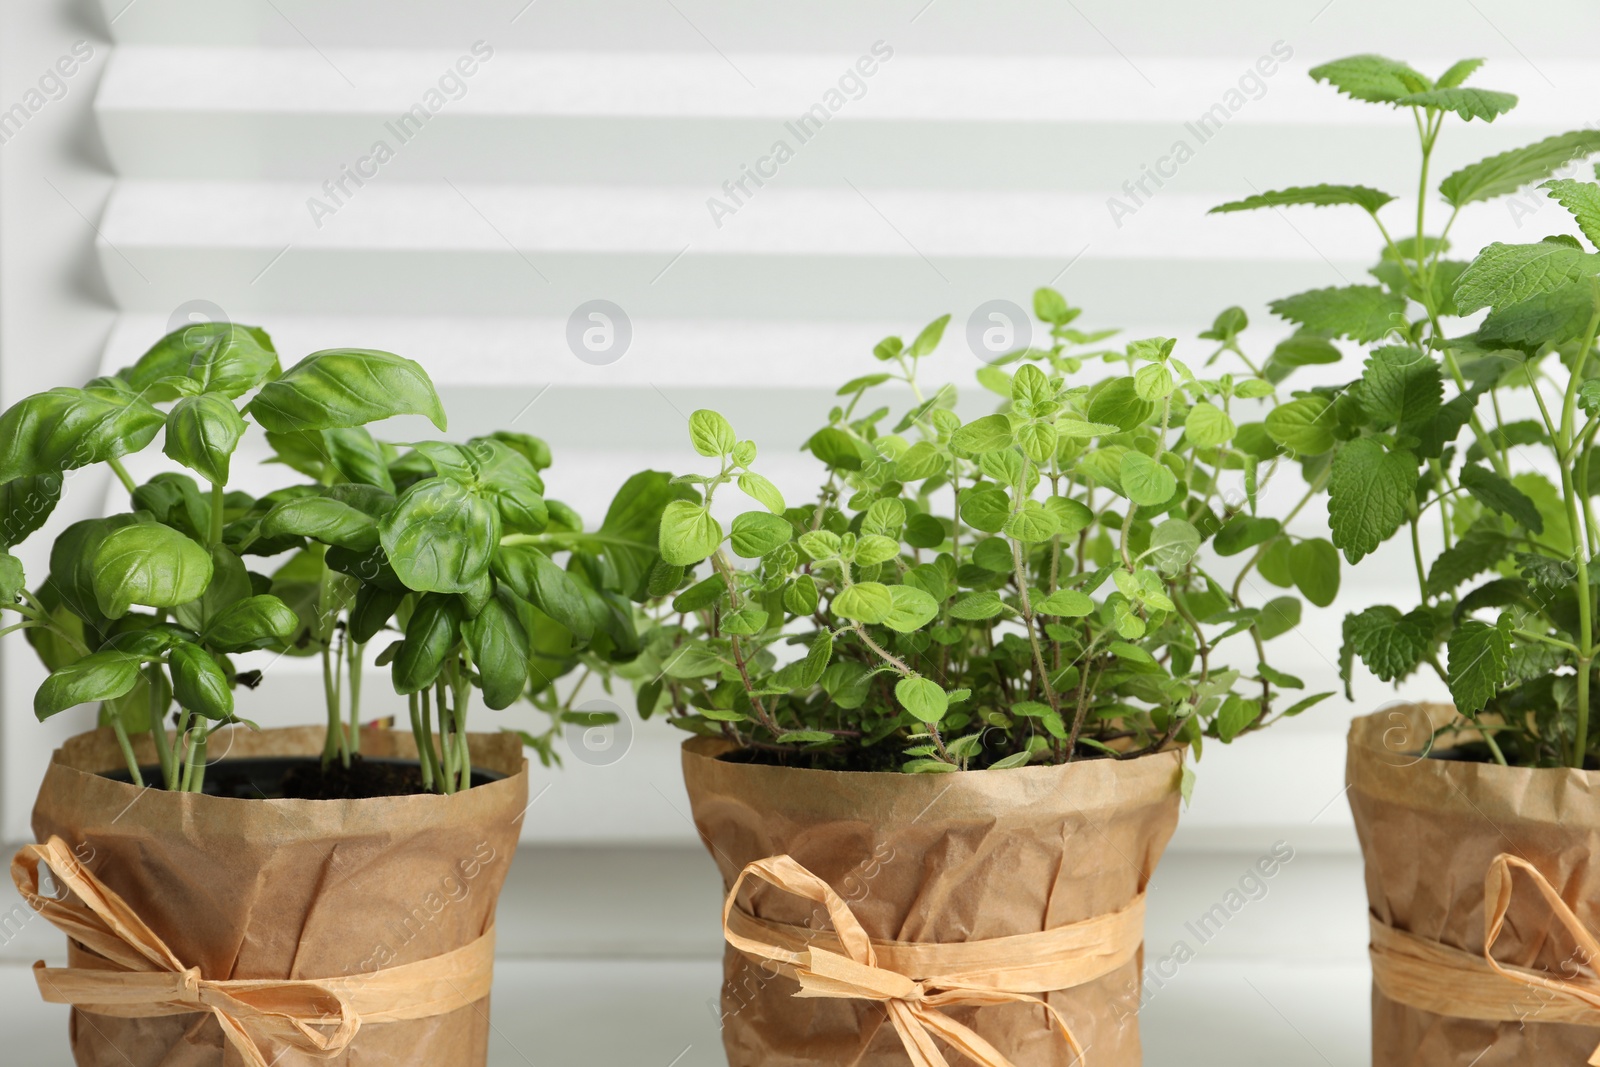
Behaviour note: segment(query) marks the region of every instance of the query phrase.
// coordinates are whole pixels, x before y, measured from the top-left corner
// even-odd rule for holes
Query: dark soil
[[[855,749],[833,753],[746,747],[729,752],[717,758],[729,763],[847,772],[898,772],[906,759],[903,753],[886,744],[865,749]],[[1010,753],[997,753],[991,758],[987,753],[970,762],[969,770],[982,770]],[[1075,761],[1109,758],[1103,752],[1080,745]]]
[[[1433,751],[1428,756],[1433,759],[1452,762],[1492,764],[1496,762],[1488,746],[1481,742],[1472,742]],[[1503,753],[1512,766],[1518,766],[1522,755],[1513,745],[1503,745]],[[1585,763],[1584,771],[1600,771],[1600,759],[1590,756]]]
[[[419,764],[367,760],[359,755],[353,755],[349,769],[336,761],[325,769],[317,764],[300,764],[289,771],[282,779],[282,797],[296,799],[362,799],[378,797],[414,795],[424,792]]]
[[[325,770],[318,758],[280,757],[222,760],[206,768],[204,791],[205,795],[238,799],[284,799],[339,800],[415,795],[430,792],[423,788],[419,764],[414,760],[354,756],[348,770],[336,761]],[[140,767],[145,783],[152,788],[162,788],[160,767]],[[474,770],[472,786],[483,785],[504,777],[493,771]],[[132,779],[126,770],[108,771],[102,776],[125,783]]]

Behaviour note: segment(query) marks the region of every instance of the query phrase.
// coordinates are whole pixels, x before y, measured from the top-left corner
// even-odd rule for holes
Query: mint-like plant
[[[0,548],[10,549],[43,525],[58,502],[66,472],[106,462],[131,496],[129,512],[71,524],[53,544],[48,575],[31,591],[17,557],[0,551],[0,605],[22,619],[5,630],[24,630],[51,673],[34,698],[39,719],[93,701],[124,747],[132,780],[143,785],[129,735],[150,731],[165,789],[202,790],[209,734],[234,721],[234,688],[260,684],[261,672],[235,670],[231,656],[256,649],[321,659],[327,719],[324,765],[349,765],[360,744],[363,647],[387,629],[402,635],[383,654],[397,693],[408,696],[426,787],[449,793],[471,784],[465,732],[471,692],[498,709],[527,696],[553,716],[548,731],[528,737],[549,763],[552,735],[572,710],[552,696],[556,680],[588,658],[607,663],[635,655],[638,643],[625,590],[643,596],[643,576],[654,561],[655,518],[673,490],[664,474],[636,475],[630,506],[591,536],[571,509],[545,498],[540,471],[551,462],[548,447],[532,436],[499,433],[459,446],[429,441],[401,447],[375,440],[365,424],[403,414],[421,414],[444,429],[443,405],[419,364],[385,352],[347,349],[314,353],[283,373],[268,335],[257,328],[210,323],[177,330],[117,375],[28,397],[0,415]],[[257,497],[228,487],[234,453],[251,420],[264,430],[275,459],[311,480]],[[182,467],[136,485],[121,460],[150,446],[164,429],[163,453]],[[165,729],[175,704],[176,748]],[[550,554],[568,554],[565,570]]]
[[[1221,212],[1267,207],[1349,205],[1368,213],[1383,244],[1373,283],[1317,290],[1276,301],[1271,308],[1302,331],[1278,350],[1296,360],[1311,350],[1330,362],[1338,355],[1329,337],[1372,346],[1360,378],[1341,387],[1310,389],[1279,408],[1265,426],[1276,442],[1299,453],[1308,480],[1327,483],[1332,541],[1355,564],[1399,533],[1409,536],[1417,589],[1416,607],[1375,606],[1345,618],[1342,669],[1347,686],[1355,658],[1382,680],[1399,682],[1425,666],[1447,682],[1458,711],[1480,732],[1483,757],[1530,766],[1583,765],[1594,753],[1595,584],[1590,565],[1600,544],[1592,503],[1600,471],[1592,456],[1600,409],[1594,346],[1600,319],[1600,255],[1564,233],[1531,243],[1491,244],[1469,259],[1450,257],[1449,233],[1461,210],[1535,184],[1568,211],[1591,246],[1600,240],[1600,185],[1555,174],[1600,150],[1600,132],[1581,129],[1488,157],[1433,182],[1429,163],[1447,121],[1492,121],[1517,105],[1515,95],[1465,86],[1483,61],[1464,59],[1433,80],[1402,62],[1365,54],[1314,67],[1310,75],[1354,99],[1409,112],[1419,136],[1420,162],[1414,228],[1391,232],[1382,215],[1393,196],[1364,186],[1322,185],[1270,192],[1218,207]],[[1434,511],[1440,540],[1425,548],[1423,521]],[[1430,234],[1430,208],[1448,207],[1443,225]]]
[[[661,558],[648,587],[658,598],[642,656],[629,668],[643,716],[665,708],[681,728],[734,741],[756,758],[834,768],[937,772],[1066,761],[1089,754],[1127,759],[1177,743],[1200,751],[1204,736],[1227,742],[1313,705],[1327,693],[1282,705],[1279,693],[1304,684],[1268,665],[1264,643],[1298,623],[1302,603],[1292,595],[1246,605],[1241,584],[1213,578],[1201,548],[1268,559],[1313,602],[1326,607],[1338,586],[1340,561],[1329,542],[1290,536],[1278,519],[1258,513],[1257,491],[1282,452],[1258,420],[1276,391],[1237,344],[1247,317],[1230,307],[1203,336],[1213,345],[1206,364],[1228,356],[1239,372],[1204,378],[1174,356],[1174,341],[1155,337],[1108,350],[1101,343],[1115,331],[1086,333],[1073,326],[1079,314],[1056,290],[1039,289],[1034,314],[1050,328],[1051,346],[1017,352],[977,371],[978,382],[1001,398],[999,412],[963,422],[952,385],[924,393],[918,371],[940,342],[948,316],[931,323],[909,343],[890,336],[873,349],[885,369],[844,383],[841,403],[806,444],[823,482],[815,501],[792,507],[759,468],[756,448],[712,410],[690,416],[690,440],[713,469],[677,479],[697,495],[668,503],[660,523]],[[898,417],[870,400],[889,382],[910,388],[911,403]],[[732,491],[759,504],[723,527],[712,508]],[[1217,646],[1231,638],[1242,657],[1231,666]]]

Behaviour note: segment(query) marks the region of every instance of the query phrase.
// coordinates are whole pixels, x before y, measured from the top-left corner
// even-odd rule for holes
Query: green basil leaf
[[[96,652],[56,669],[37,690],[34,701],[34,711],[40,722],[68,708],[90,702],[112,700],[132,690],[139,683],[142,658],[136,654],[114,650]]]
[[[180,399],[167,416],[164,452],[168,457],[196,472],[213,484],[227,484],[231,457],[245,430],[245,424],[231,400],[215,393]]]
[[[297,614],[276,596],[264,594],[251,596],[236,602],[219,613],[203,633],[203,643],[222,652],[231,653],[278,647],[293,637],[299,625]]]
[[[493,553],[491,568],[494,576],[520,597],[532,604],[569,631],[581,642],[589,641],[595,630],[595,620],[587,600],[574,577],[537,548],[525,545],[505,545]]]
[[[418,591],[458,593],[471,589],[488,570],[490,558],[501,537],[499,514],[489,502],[454,480],[434,477],[415,483],[402,494],[393,512],[379,526],[379,539],[396,574],[407,587]]]
[[[100,611],[111,620],[121,617],[134,605],[171,608],[196,599],[205,592],[214,572],[211,554],[190,538],[170,527],[154,523],[134,523],[108,532],[95,551],[93,562],[93,588]]]
[[[379,544],[379,525],[371,516],[345,503],[324,496],[292,498],[275,505],[262,519],[258,528],[259,536],[272,539],[295,536],[307,537],[329,545],[337,545],[359,553],[369,552]]]
[[[6,549],[21,543],[30,535],[42,527],[53,512],[61,496],[63,480],[59,474],[44,474],[14,479],[0,484],[0,549]]]
[[[348,623],[351,640],[363,644],[370,641],[387,626],[407,594],[404,590],[387,589],[373,584],[363,584],[358,587],[350,612]]]
[[[224,322],[190,324],[168,334],[143,354],[136,363],[118,374],[133,389],[156,403],[173,399],[180,394],[210,393],[232,401],[277,374],[278,358],[266,333],[258,329]],[[179,388],[174,379],[193,382],[195,393]]]
[[[429,377],[418,363],[389,353],[363,349],[335,349],[312,354],[263,387],[246,409],[266,431],[277,433],[354,427],[404,414],[424,415],[441,431],[446,429],[446,415]]]
[[[234,708],[234,697],[226,675],[212,655],[199,646],[186,642],[178,642],[170,648],[167,655],[172,681],[173,696],[180,706],[212,720],[225,720],[232,716]]]
[[[59,388],[24,398],[0,415],[0,483],[43,475],[52,475],[130,454],[147,446],[165,422],[163,414],[138,394],[108,388]]]
[[[395,655],[392,672],[395,691],[401,694],[418,692],[433,684],[437,679],[447,658],[459,641],[463,616],[461,600],[455,596],[430,591],[420,599],[407,624],[404,638]]]
[[[491,709],[503,709],[515,703],[527,688],[529,669],[528,638],[513,609],[497,596],[487,601],[475,617],[465,624],[464,635],[480,677],[484,704]]]

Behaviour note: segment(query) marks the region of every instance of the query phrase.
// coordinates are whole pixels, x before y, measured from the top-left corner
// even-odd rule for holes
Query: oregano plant
[[[1320,606],[1331,603],[1339,582],[1339,559],[1328,541],[1294,537],[1258,503],[1281,452],[1260,421],[1274,412],[1275,380],[1248,358],[1237,340],[1247,316],[1230,307],[1207,332],[1206,366],[1229,358],[1235,370],[1206,377],[1177,357],[1172,339],[1152,338],[1108,347],[1111,331],[1085,332],[1074,325],[1080,313],[1053,289],[1039,289],[1032,303],[1051,343],[1011,353],[976,372],[998,410],[964,420],[952,385],[926,390],[919,370],[940,343],[949,316],[934,321],[909,342],[887,337],[872,352],[882,369],[842,384],[839,403],[806,444],[821,483],[814,499],[792,505],[762,470],[757,447],[714,411],[695,411],[688,436],[707,469],[676,479],[689,493],[664,509],[643,654],[629,668],[642,716],[665,712],[684,730],[734,741],[748,758],[817,767],[931,773],[1064,762],[1083,757],[1131,758],[1177,744],[1200,751],[1205,737],[1227,743],[1331,696],[1285,697],[1304,683],[1267,663],[1266,643],[1299,623],[1302,601],[1289,594],[1250,604],[1247,590],[1212,573],[1216,555],[1271,556],[1284,580]],[[730,494],[746,508],[723,523]]]
[[[1600,419],[1600,389],[1594,351],[1600,313],[1600,186],[1565,173],[1600,150],[1600,132],[1580,129],[1490,156],[1436,180],[1429,167],[1441,134],[1461,122],[1491,122],[1517,105],[1515,95],[1466,85],[1483,61],[1463,59],[1433,79],[1402,62],[1365,54],[1314,67],[1310,75],[1355,100],[1407,113],[1418,134],[1420,162],[1414,212],[1391,226],[1393,195],[1365,186],[1321,185],[1273,191],[1219,207],[1216,212],[1301,205],[1354,207],[1369,215],[1382,246],[1371,283],[1318,290],[1275,301],[1271,309],[1301,328],[1292,343],[1337,360],[1336,339],[1370,347],[1360,377],[1339,387],[1306,390],[1284,405],[1266,427],[1276,442],[1297,452],[1308,481],[1326,483],[1332,541],[1354,565],[1397,536],[1409,540],[1416,596],[1354,612],[1344,620],[1342,670],[1347,686],[1357,658],[1381,680],[1399,683],[1423,669],[1446,681],[1459,713],[1482,740],[1466,747],[1484,759],[1530,766],[1583,766],[1594,757],[1595,602],[1591,563],[1600,544],[1592,503],[1600,467],[1591,457]],[[1557,206],[1539,217],[1552,229],[1566,221],[1581,233],[1489,244],[1474,255],[1452,256],[1449,235],[1462,210],[1535,186]]]

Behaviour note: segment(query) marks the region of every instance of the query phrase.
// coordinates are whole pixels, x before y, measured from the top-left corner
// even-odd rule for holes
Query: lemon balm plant
[[[1251,605],[1205,563],[1202,546],[1281,564],[1274,573],[1324,607],[1338,587],[1339,561],[1327,541],[1299,539],[1258,509],[1258,490],[1284,451],[1263,428],[1276,385],[1246,358],[1236,338],[1247,320],[1230,308],[1204,336],[1238,371],[1204,378],[1175,356],[1172,339],[1143,339],[1111,351],[1073,325],[1079,313],[1052,289],[1034,296],[1035,315],[1051,326],[1051,347],[1021,351],[978,371],[978,382],[1001,398],[999,412],[964,421],[955,411],[956,390],[948,385],[924,394],[918,370],[940,341],[948,315],[910,341],[888,337],[873,352],[887,369],[848,381],[827,421],[806,443],[823,479],[816,500],[791,507],[760,469],[756,448],[715,411],[696,411],[689,420],[692,445],[714,468],[678,479],[700,495],[668,504],[660,526],[661,562],[649,579],[659,608],[635,672],[641,714],[667,709],[681,728],[731,740],[751,758],[800,766],[928,773],[1066,762],[1085,756],[1134,757],[1209,737],[1228,742],[1330,695],[1283,699],[1303,683],[1269,665],[1264,644],[1297,624],[1302,603],[1291,594]],[[731,492],[758,503],[723,528],[712,507]],[[871,400],[889,382],[910,388],[910,403],[898,416]],[[1228,663],[1216,646],[1237,635],[1245,659]],[[1111,374],[1086,374],[1089,365],[1110,364]]]
[[[1347,683],[1357,658],[1378,678],[1399,683],[1431,671],[1447,685],[1454,705],[1411,704],[1356,718],[1348,740],[1347,792],[1366,863],[1374,983],[1372,1063],[1379,1066],[1457,1063],[1468,1048],[1482,1067],[1538,1062],[1580,1062],[1592,1054],[1600,1031],[1568,1009],[1584,996],[1567,947],[1571,933],[1594,928],[1600,911],[1600,806],[1595,805],[1595,556],[1600,540],[1592,503],[1600,396],[1594,347],[1600,321],[1600,185],[1580,179],[1578,161],[1600,152],[1600,132],[1579,129],[1490,156],[1436,179],[1430,164],[1446,127],[1495,120],[1518,104],[1514,95],[1467,85],[1481,61],[1462,60],[1433,79],[1404,62],[1365,54],[1314,67],[1310,74],[1359,102],[1403,112],[1419,136],[1415,210],[1378,189],[1334,184],[1263,193],[1217,210],[1314,205],[1351,206],[1370,215],[1383,248],[1370,283],[1302,293],[1274,303],[1273,310],[1311,332],[1371,347],[1359,378],[1340,387],[1306,392],[1278,409],[1299,408],[1283,429],[1297,440],[1309,469],[1326,469],[1332,539],[1353,565],[1385,568],[1368,557],[1394,538],[1410,595],[1391,577],[1382,603],[1346,616],[1342,660]],[[1524,237],[1454,256],[1448,238],[1460,215],[1487,201],[1522,192]],[[1468,1004],[1459,991],[1484,978],[1498,985]]]
[[[1476,754],[1499,763],[1582,767],[1592,760],[1600,736],[1591,727],[1597,635],[1591,561],[1600,543],[1591,500],[1600,468],[1592,459],[1600,405],[1594,346],[1600,319],[1600,257],[1578,237],[1560,234],[1535,242],[1493,243],[1472,256],[1452,256],[1448,236],[1461,211],[1533,185],[1568,212],[1590,246],[1600,239],[1600,185],[1553,174],[1600,149],[1600,132],[1580,129],[1466,165],[1432,185],[1430,161],[1447,122],[1492,121],[1517,105],[1515,95],[1465,86],[1482,61],[1463,60],[1433,80],[1403,62],[1361,55],[1314,68],[1311,75],[1355,99],[1409,112],[1419,134],[1420,168],[1415,212],[1405,231],[1391,231],[1381,212],[1394,197],[1368,187],[1324,185],[1270,192],[1215,209],[1225,211],[1296,205],[1350,205],[1370,215],[1383,246],[1373,283],[1313,291],[1277,301],[1273,310],[1311,332],[1373,346],[1359,379],[1339,388],[1312,390],[1285,405],[1301,423],[1289,434],[1312,468],[1326,468],[1332,541],[1356,564],[1393,536],[1410,539],[1417,601],[1367,608],[1345,620],[1344,675],[1357,657],[1380,679],[1399,682],[1421,669],[1446,680],[1458,710],[1479,728]],[[1435,196],[1449,210],[1435,232]]]

